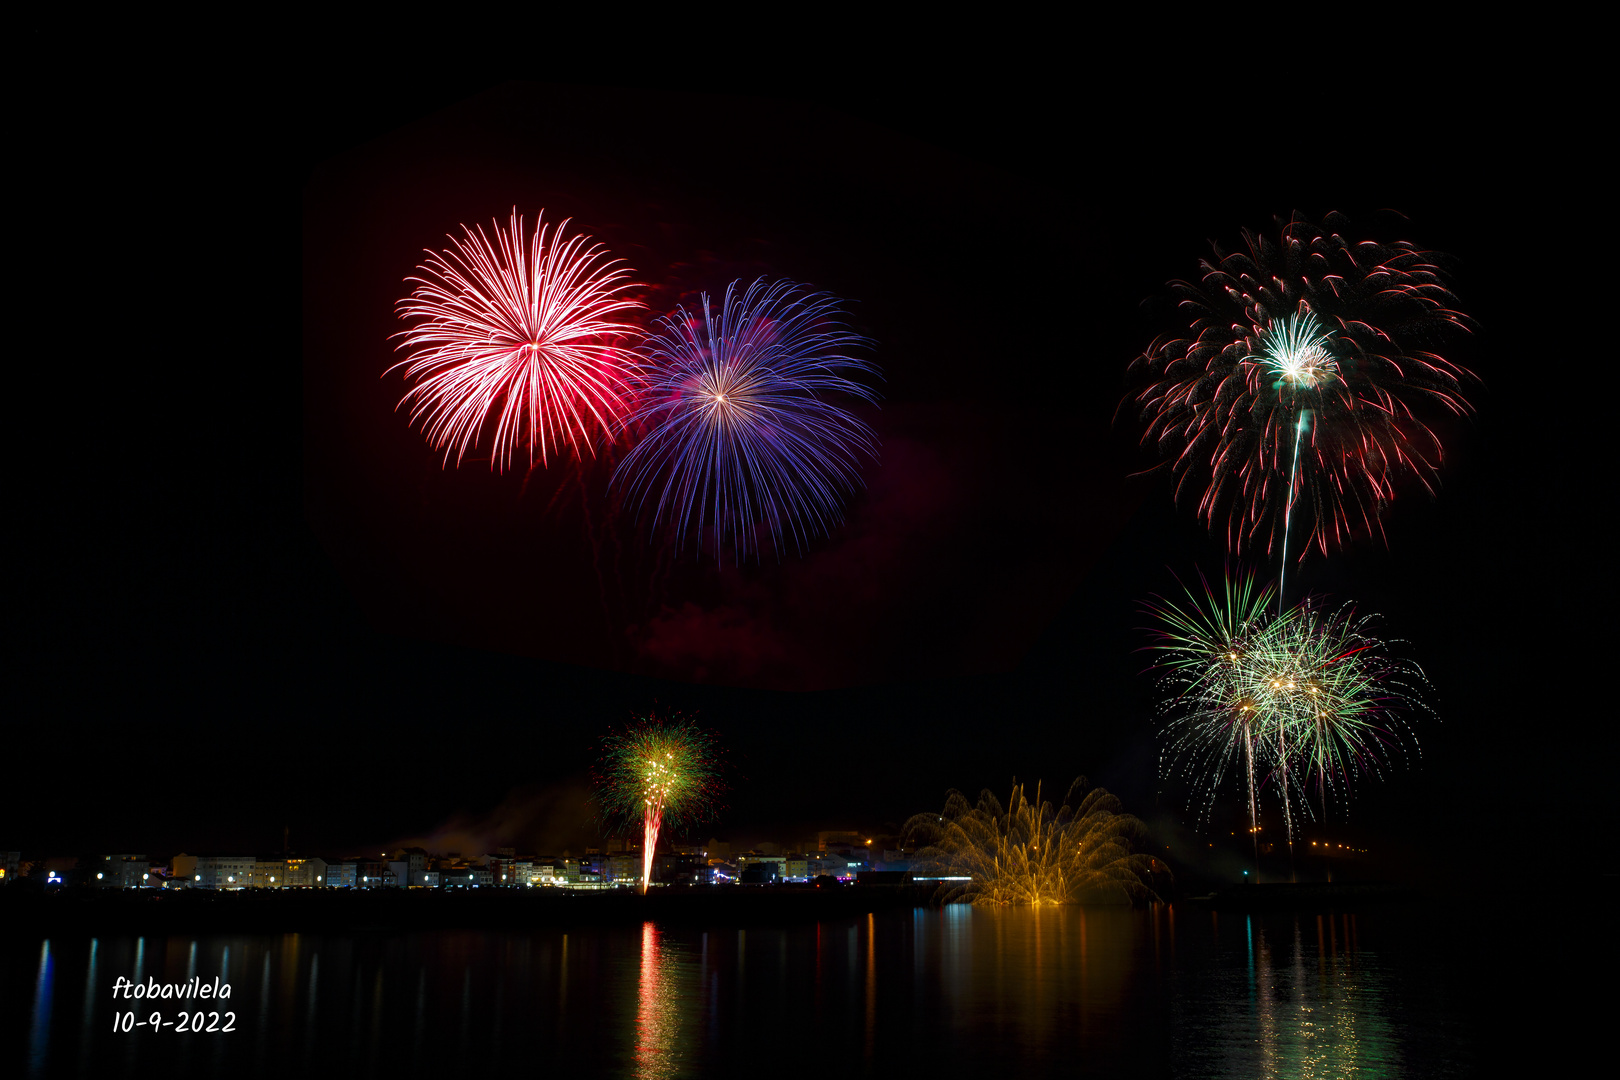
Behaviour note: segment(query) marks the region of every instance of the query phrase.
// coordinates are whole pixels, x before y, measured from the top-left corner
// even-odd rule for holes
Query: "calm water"
[[[1001,1075],[1170,1075],[1206,1077],[1469,1076],[1479,1068],[1478,1028],[1468,1018],[1475,969],[1457,966],[1443,916],[1419,908],[1360,915],[1221,915],[1183,907],[993,912],[955,907],[884,913],[783,929],[591,928],[569,931],[181,937],[7,938],[0,957],[8,1020],[27,1022],[6,1055],[32,1075],[135,1075],[143,1066],[162,1065],[174,1076],[329,1074],[371,1076],[480,1074],[493,1068],[670,1078],[749,1070],[889,1072],[923,1066],[948,1075],[993,1068]],[[118,1012],[180,1014],[175,1002],[113,1001],[112,986],[119,975],[138,981],[220,977],[232,987],[229,1001],[187,1003],[187,1010],[235,1012],[234,1032],[113,1031]]]

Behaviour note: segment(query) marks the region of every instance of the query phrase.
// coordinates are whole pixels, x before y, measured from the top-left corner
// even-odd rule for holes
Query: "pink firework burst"
[[[412,423],[421,422],[429,442],[459,463],[493,417],[494,425],[491,467],[509,468],[514,448],[526,443],[531,466],[537,454],[543,465],[566,444],[577,454],[582,443],[590,450],[593,433],[611,434],[626,406],[626,389],[633,358],[619,343],[638,330],[613,316],[645,305],[622,294],[633,286],[629,271],[586,236],[563,237],[568,221],[552,228],[542,224],[543,210],[531,235],[514,207],[509,228],[493,222],[493,238],[462,225],[465,236],[443,252],[428,251],[411,295],[397,305],[400,318],[421,320],[396,336],[409,356],[397,365],[413,383],[399,405],[410,405]]]

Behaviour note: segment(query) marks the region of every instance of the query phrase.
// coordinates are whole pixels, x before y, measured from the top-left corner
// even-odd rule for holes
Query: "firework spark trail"
[[[643,832],[643,870],[641,892],[647,892],[658,839],[665,822],[676,828],[694,825],[711,817],[716,811],[716,799],[721,789],[717,750],[712,736],[685,719],[650,716],[636,721],[625,730],[603,737],[603,759],[596,776],[597,796],[606,822],[628,824],[639,821]]]
[[[1268,553],[1276,549],[1286,507],[1303,495],[1313,512],[1306,544],[1325,553],[1359,529],[1378,532],[1398,476],[1410,473],[1432,494],[1443,455],[1440,439],[1420,414],[1463,415],[1472,411],[1463,391],[1474,375],[1422,345],[1445,329],[1470,330],[1471,321],[1456,309],[1435,256],[1408,243],[1348,243],[1337,230],[1346,223],[1332,214],[1320,228],[1298,217],[1283,225],[1277,242],[1244,231],[1247,252],[1216,251],[1199,283],[1171,282],[1182,309],[1193,317],[1186,332],[1156,339],[1131,367],[1135,388],[1125,401],[1145,420],[1144,444],[1155,445],[1177,477],[1176,497],[1199,489],[1198,512],[1213,529],[1224,513],[1229,542],[1235,550],[1260,541]],[[1297,485],[1280,480],[1294,471],[1287,444],[1299,436],[1294,427],[1304,408],[1312,411],[1311,435]]]
[[[1270,325],[1260,333],[1261,352],[1244,358],[1245,364],[1262,365],[1271,376],[1285,417],[1292,414],[1293,435],[1287,486],[1284,499],[1282,545],[1279,559],[1278,614],[1282,613],[1285,604],[1289,543],[1294,505],[1297,498],[1300,444],[1313,410],[1301,404],[1301,400],[1317,401],[1324,386],[1339,379],[1338,365],[1331,356],[1332,340],[1311,311],[1302,310]]]
[[[410,405],[411,423],[421,422],[430,444],[460,462],[494,416],[491,467],[509,468],[514,448],[526,442],[531,467],[537,453],[543,465],[566,444],[577,455],[582,445],[594,454],[593,437],[614,432],[624,411],[633,357],[618,344],[639,332],[612,316],[644,305],[621,294],[632,287],[628,272],[585,236],[563,237],[568,220],[552,229],[539,220],[531,236],[514,207],[508,228],[493,223],[493,236],[470,228],[444,252],[428,251],[411,295],[397,305],[400,318],[421,320],[396,336],[408,357],[387,370],[403,369],[413,383],[399,406]]]
[[[1286,576],[1288,561],[1287,557],[1289,536],[1291,529],[1292,510],[1297,490],[1297,475],[1299,455],[1299,444],[1309,416],[1309,410],[1302,412],[1296,424],[1294,444],[1288,486],[1288,494],[1284,511],[1284,528],[1282,549],[1280,563],[1278,593],[1278,614],[1282,615],[1284,602]]]
[[[1187,606],[1159,599],[1147,606],[1162,624],[1153,647],[1165,697],[1162,768],[1183,773],[1192,779],[1194,798],[1203,798],[1206,816],[1230,766],[1239,765],[1246,773],[1251,832],[1258,833],[1257,764],[1274,778],[1289,841],[1295,832],[1294,798],[1309,812],[1306,783],[1316,782],[1324,817],[1329,791],[1347,798],[1353,779],[1381,771],[1381,752],[1403,747],[1409,736],[1405,715],[1427,709],[1422,669],[1390,654],[1386,644],[1373,634],[1373,617],[1358,617],[1349,605],[1329,615],[1309,600],[1273,615],[1269,610],[1270,589],[1255,589],[1252,578],[1227,582],[1225,598],[1218,598],[1206,583],[1203,599],[1190,592]]]
[[[1146,833],[1139,819],[1123,812],[1119,799],[1101,788],[1086,790],[1084,778],[1074,781],[1060,809],[1041,799],[1039,784],[1033,801],[1026,796],[1024,786],[1016,783],[1005,807],[990,790],[983,790],[975,806],[956,790],[949,791],[943,814],[917,814],[904,826],[907,839],[922,844],[916,863],[940,874],[969,878],[967,883],[945,891],[944,901],[969,900],[978,905],[999,906],[1012,904],[1040,906],[1075,902],[1099,894],[1123,895],[1134,901],[1157,899],[1150,885],[1153,873],[1168,871],[1150,856],[1132,851],[1142,844]]]
[[[877,373],[873,364],[848,352],[870,343],[846,329],[836,299],[788,281],[768,285],[760,278],[738,295],[738,281],[729,285],[718,313],[703,294],[701,318],[681,308],[658,321],[661,328],[645,345],[635,381],[636,407],[627,425],[645,432],[615,472],[614,481],[640,506],[652,501],[652,524],[673,524],[678,544],[691,530],[701,550],[705,534],[712,536],[717,559],[728,540],[739,563],[757,551],[759,530],[767,531],[778,553],[788,535],[801,553],[812,536],[824,535],[841,520],[843,499],[861,485],[860,465],[877,457],[877,439],[873,430],[837,401],[842,397],[872,403],[876,392],[851,376]]]

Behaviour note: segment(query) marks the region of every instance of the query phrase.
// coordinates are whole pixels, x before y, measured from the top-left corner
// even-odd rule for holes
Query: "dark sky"
[[[716,833],[754,839],[831,827],[880,828],[942,803],[945,791],[1089,774],[1145,816],[1181,816],[1181,794],[1158,786],[1140,601],[1227,558],[1160,477],[1139,478],[1134,424],[1113,420],[1128,363],[1161,328],[1166,279],[1193,275],[1210,239],[1230,243],[1279,214],[1400,210],[1411,239],[1454,256],[1456,293],[1482,329],[1454,353],[1483,377],[1476,418],[1453,429],[1439,498],[1408,488],[1388,519],[1388,537],[1304,564],[1303,583],[1379,614],[1429,673],[1442,721],[1421,722],[1422,757],[1354,804],[1354,826],[1404,844],[1581,843],[1599,831],[1591,717],[1556,673],[1585,665],[1581,616],[1608,573],[1578,571],[1601,552],[1567,390],[1555,379],[1587,173],[1563,136],[1581,116],[1442,75],[1439,106],[1304,102],[1233,116],[1224,97],[1126,95],[1107,79],[1036,74],[988,84],[933,70],[872,84],[840,78],[540,84],[319,78],[300,84],[157,82],[68,125],[69,103],[43,107],[34,136],[63,163],[38,195],[37,273],[109,308],[54,317],[63,333],[97,328],[50,395],[12,404],[22,425],[18,654],[0,846],[73,850],[276,849],[285,824],[299,846],[342,854],[445,827],[506,822],[557,847],[581,832],[583,779],[603,730],[651,707],[694,713],[727,744],[733,789]],[[404,277],[457,226],[507,214],[566,216],[628,261],[658,301],[761,274],[810,282],[845,298],[884,375],[880,408],[867,411],[884,453],[834,536],[742,569],[661,553],[606,497],[604,466],[493,473],[481,462],[447,470],[395,406],[403,390],[389,342]],[[125,181],[105,192],[81,166],[87,126]]]

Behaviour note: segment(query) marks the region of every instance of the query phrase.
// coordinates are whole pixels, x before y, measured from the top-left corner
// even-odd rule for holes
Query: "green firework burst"
[[[681,830],[713,817],[722,788],[717,743],[712,735],[686,719],[649,716],[635,720],[623,730],[610,733],[602,739],[603,755],[596,773],[596,793],[605,823],[612,825],[642,825],[646,833],[648,858],[663,824]]]
[[[1279,799],[1289,838],[1294,835],[1296,811],[1315,801],[1325,815],[1327,798],[1346,799],[1354,781],[1380,773],[1390,756],[1416,744],[1405,719],[1415,711],[1427,711],[1424,674],[1417,665],[1392,655],[1388,644],[1373,634],[1374,618],[1358,616],[1351,605],[1326,613],[1313,598],[1275,615],[1268,610],[1273,592],[1248,578],[1227,583],[1222,597],[1206,586],[1202,597],[1190,592],[1185,605],[1160,600],[1148,605],[1161,622],[1154,647],[1164,696],[1162,768],[1188,777],[1206,815],[1226,777],[1235,771],[1243,776],[1252,828],[1258,830],[1258,791],[1269,784]]]

